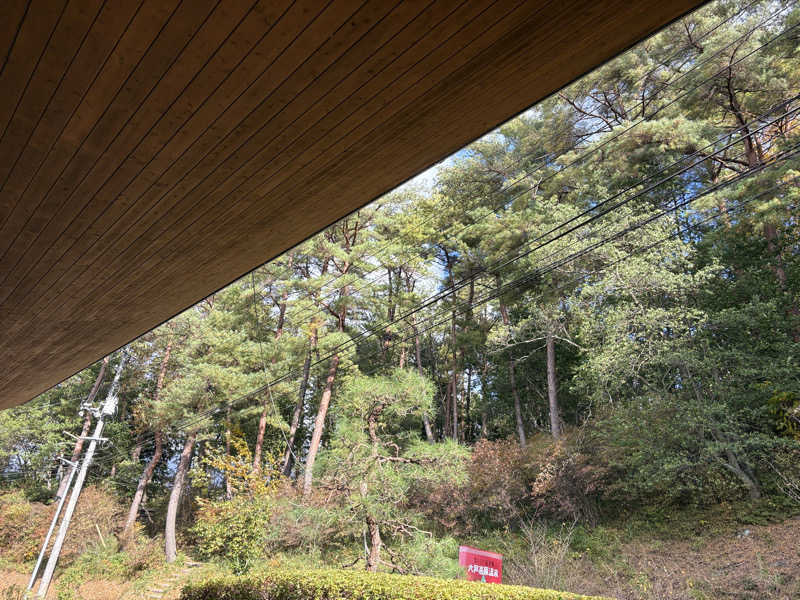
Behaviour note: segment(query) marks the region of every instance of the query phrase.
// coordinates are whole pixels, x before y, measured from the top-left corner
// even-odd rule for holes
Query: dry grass
[[[21,600],[23,597],[23,593],[26,588],[30,574],[26,574],[19,572],[8,570],[0,570],[0,600]],[[55,589],[52,587],[48,590],[47,599],[54,599],[58,597]]]
[[[77,591],[78,598],[96,600],[118,600],[126,588],[126,585],[118,582],[104,581],[88,581],[80,586]]]
[[[50,524],[56,506],[27,501],[20,492],[0,496],[0,557],[16,562],[30,561],[35,559],[40,549],[40,545]],[[95,486],[87,486],[82,492],[70,527],[70,531],[63,548],[60,561],[62,566],[68,563],[90,546],[99,543],[97,527],[105,539],[114,533],[122,521],[123,509],[110,494]]]
[[[527,550],[526,557],[507,560],[504,566],[504,580],[509,583],[547,589],[566,589],[570,578],[571,564],[569,559],[571,542],[574,530],[574,525],[564,525],[556,535],[552,534],[544,524],[534,522],[523,525],[522,530]]]
[[[573,559],[564,589],[587,594],[604,594],[627,600],[800,600],[800,546],[797,541],[800,530],[800,518],[793,518],[779,524],[743,527],[738,531],[705,538],[656,543],[645,541],[637,541],[621,545],[613,561],[592,561],[587,558]]]

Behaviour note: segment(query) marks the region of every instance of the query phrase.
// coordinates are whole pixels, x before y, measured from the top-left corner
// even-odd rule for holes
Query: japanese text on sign
[[[479,581],[487,583],[502,583],[502,555],[495,553],[466,546],[459,546],[459,564],[466,568],[466,575],[468,580],[473,581]]]

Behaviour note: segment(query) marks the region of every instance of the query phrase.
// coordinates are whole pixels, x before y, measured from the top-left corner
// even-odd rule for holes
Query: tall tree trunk
[[[515,417],[518,438],[520,445],[523,449],[526,448],[527,440],[525,432],[521,407],[521,403],[518,391],[515,372],[515,360],[509,352],[509,375],[514,405]]]
[[[133,463],[138,463],[140,459],[143,446],[143,442],[142,437],[140,432],[136,438],[136,443],[132,452],[131,458]]]
[[[441,400],[440,406],[437,406],[437,410],[441,410],[443,427],[440,431],[434,432],[434,439],[440,435],[443,439],[447,434],[447,424],[448,420],[447,403],[447,388],[444,395],[441,392],[440,379],[436,354],[434,348],[432,335],[429,334],[427,340],[428,351],[430,363],[431,378],[435,385],[436,397]]]
[[[733,86],[734,73],[732,69],[727,70],[727,89],[730,110],[734,115],[742,130],[742,134],[748,166],[753,169],[763,164],[765,159],[763,147],[756,136],[752,134],[746,125],[747,121]],[[775,262],[771,267],[782,291],[786,291],[787,283],[787,276],[779,244],[777,227],[774,222],[766,221],[763,230],[769,253],[774,257]],[[786,311],[791,315],[800,317],[800,308],[793,302]],[[792,335],[795,342],[800,341],[800,330],[795,330]]]
[[[136,491],[133,498],[121,537],[124,543],[131,541],[134,526],[145,491],[152,478],[155,469],[162,456],[163,448],[163,436],[161,432],[155,432],[155,448],[154,453],[147,465],[139,480]]]
[[[173,338],[171,335],[166,345],[164,355],[161,363],[155,391],[154,401],[158,401],[160,395],[160,391],[162,390],[171,353],[173,346]]]
[[[452,393],[451,401],[452,400],[452,427],[453,429],[452,434],[454,442],[459,440],[459,432],[458,421],[459,417],[458,406],[458,392],[459,380],[458,373],[454,370],[453,374]]]
[[[303,489],[303,496],[309,495],[312,489],[313,477],[313,468],[315,460],[320,444],[325,421],[331,398],[340,358],[338,354],[335,354],[331,361],[324,391],[322,395],[306,460]]]
[[[267,400],[265,398],[260,416],[253,456],[253,470],[257,473],[261,473],[261,467],[263,447],[267,420],[268,408]]]
[[[261,466],[265,433],[269,405],[265,396],[260,416],[258,425],[256,441],[253,454],[253,470],[257,473],[261,473]],[[282,335],[285,322],[285,318],[288,296],[288,291],[285,290],[282,294],[274,340],[278,340]],[[291,270],[293,263],[293,254],[289,254],[289,267]],[[266,392],[270,393],[269,388]]]
[[[462,428],[462,439],[466,442],[471,441],[466,438],[471,437],[472,425],[470,416],[471,406],[471,395],[472,373],[472,368],[470,364],[467,370],[466,383],[465,404],[464,425]]]
[[[518,391],[515,373],[515,361],[512,353],[509,349],[509,355],[508,359],[509,381],[514,405],[515,419],[518,438],[521,447],[525,448],[527,443],[522,414],[521,403]],[[510,320],[506,306],[501,300],[499,305],[503,323],[506,327],[510,327]]]
[[[231,422],[230,424],[231,409],[228,405],[226,416],[225,447],[226,464],[230,465],[231,435]],[[226,499],[231,500],[233,496],[233,492],[230,475],[226,472],[225,477]]]
[[[472,371],[471,365],[466,368],[465,381],[463,386],[464,392],[464,413],[459,432],[462,441],[466,441],[470,428],[470,402]],[[466,327],[468,330],[473,327],[474,315],[473,307],[475,292],[475,279],[473,276],[473,267],[470,265],[468,274],[469,278],[467,305],[465,312],[466,322]],[[466,363],[466,351],[462,343],[459,352],[460,359],[459,364],[462,368]]]
[[[158,430],[155,434],[155,446],[154,455],[145,467],[141,476],[133,499],[131,505],[122,536],[123,541],[128,541],[132,532],[134,523],[139,511],[140,506],[147,486],[150,482],[154,471],[162,455],[163,449],[163,434]],[[173,337],[169,336],[160,365],[153,399],[153,403],[157,403],[160,397],[160,393],[163,387],[173,345]]]
[[[288,477],[290,475],[293,462],[292,460],[296,436],[302,416],[310,373],[310,367],[312,355],[316,342],[317,335],[315,330],[312,338],[312,342],[304,362],[302,378],[297,400],[292,417],[287,444],[282,464],[282,471],[284,475]]]
[[[178,510],[185,481],[186,474],[190,463],[192,452],[196,439],[197,431],[192,431],[186,439],[176,472],[169,498],[165,530],[165,547],[166,559],[169,563],[174,562],[177,556],[176,533],[176,522]]]
[[[559,408],[557,396],[557,380],[554,335],[550,332],[546,333],[547,373],[548,395],[551,431],[553,438],[557,441],[561,436],[561,430]]]
[[[451,326],[452,348],[452,372],[451,403],[452,415],[451,419],[452,433],[452,439],[458,442],[458,376],[457,372],[458,366],[456,339],[456,315],[455,310],[452,313]]]
[[[424,376],[424,374],[421,357],[421,345],[418,332],[417,331],[416,324],[412,324],[415,341],[415,357],[417,369],[420,376]],[[423,414],[423,424],[427,442],[434,443],[434,437],[431,426],[429,417],[427,414]]]
[[[71,457],[71,462],[76,463],[80,457],[82,450],[84,440],[89,433],[91,425],[91,413],[87,410],[84,417],[84,421],[80,436],[75,443]],[[103,360],[97,377],[85,402],[87,405],[93,403],[103,379],[109,362],[110,356],[106,356]],[[62,477],[57,491],[56,498],[61,498],[65,492],[69,479],[68,477]],[[68,467],[72,469],[75,467]]]
[[[488,437],[488,417],[486,409],[486,405],[485,394],[482,402],[481,419],[481,431],[480,438],[484,439]],[[489,366],[489,362],[485,354],[483,357],[483,365],[480,376],[481,390],[487,390],[487,378]]]
[[[448,372],[447,377],[445,390],[442,401],[442,408],[443,422],[442,439],[446,438],[450,435],[451,427],[451,417],[452,413],[451,404],[451,398],[452,378]]]
[[[371,516],[366,516],[366,522],[370,538],[370,546],[367,564],[367,570],[371,572],[377,572],[380,564],[380,556],[382,541],[377,521]]]
[[[718,208],[719,212],[722,217],[725,228],[729,230],[732,228],[732,224],[729,212],[727,199],[721,198],[718,202]]]
[[[776,224],[767,221],[764,225],[764,235],[767,243],[768,250],[775,259],[775,263],[772,268],[781,289],[785,291],[787,284],[787,277],[780,250],[778,246],[778,236]]]
[[[367,570],[371,572],[376,572],[380,564],[380,555],[382,543],[378,522],[372,515],[367,514],[365,521],[367,526],[370,537],[370,549],[367,560]],[[371,443],[371,454],[370,461],[379,469],[379,439],[377,434],[378,428],[378,419],[384,408],[384,404],[381,403],[373,408],[367,419],[368,425],[368,433]],[[366,481],[362,481],[360,487],[360,491],[362,498],[366,498],[368,491],[368,487]]]
[[[732,74],[729,72],[728,83],[728,89],[731,108],[743,130],[743,138],[748,165],[751,169],[760,166],[764,161],[764,154],[763,149],[757,138],[751,134],[745,124],[745,118],[732,87]],[[774,221],[766,221],[763,230],[768,250],[775,262],[771,266],[782,292],[787,289],[787,277],[778,237],[778,230]],[[796,316],[800,315],[800,308],[794,303],[788,307],[788,314]],[[795,342],[800,341],[800,331],[795,330],[793,338]]]
[[[281,302],[279,306],[279,311],[275,333],[275,340],[279,339],[282,335],[285,323],[285,318],[288,299],[288,290],[285,286],[281,296]],[[288,259],[288,267],[291,272],[293,266],[294,254],[290,252]]]
[[[776,225],[772,222],[764,222],[764,235],[767,242],[767,247],[768,251],[774,259],[774,263],[770,267],[774,274],[782,292],[786,292],[788,281]],[[788,316],[797,318],[800,317],[800,308],[797,303],[790,300],[789,306],[786,310]],[[795,328],[792,333],[793,341],[800,342],[800,328]]]
[[[457,370],[458,366],[457,357],[456,330],[456,311],[454,305],[451,312],[451,340],[452,352],[450,381],[448,387],[447,402],[445,408],[444,436],[451,435],[454,441],[458,441],[458,411],[457,394],[458,390],[457,381]],[[450,253],[445,247],[442,247],[445,259],[447,276],[448,287],[454,287],[455,283],[453,272],[455,258]],[[456,300],[458,296],[454,295],[453,299]]]
[[[255,445],[253,455],[253,469],[255,473],[260,473],[262,460],[263,447],[269,407],[268,400],[268,396],[271,392],[271,390],[267,389],[267,394],[264,399],[258,425]],[[266,386],[270,386],[268,382]]]
[[[381,352],[382,362],[388,363],[388,351],[391,345],[391,341],[392,337],[390,325],[394,320],[395,310],[395,299],[393,277],[392,279],[393,267],[387,267],[388,284],[387,311],[387,325],[382,336],[381,343]],[[399,274],[398,281],[399,283]]]

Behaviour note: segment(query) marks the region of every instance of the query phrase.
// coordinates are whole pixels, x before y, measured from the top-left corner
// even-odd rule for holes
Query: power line
[[[511,258],[501,259],[495,262],[495,264],[483,267],[466,277],[458,283],[450,286],[437,294],[426,299],[418,306],[393,321],[379,324],[365,331],[356,338],[367,337],[392,324],[405,319],[417,312],[423,307],[436,303],[462,289],[468,284],[482,274],[490,274],[546,246],[587,225],[647,192],[651,191],[678,176],[691,167],[686,167],[631,197],[615,204],[601,212],[588,218],[553,237],[542,242],[535,246],[517,254]],[[558,231],[565,226],[605,205],[622,194],[616,194],[610,198],[605,200],[534,239],[530,243],[541,240],[550,234]],[[719,151],[723,151],[736,142],[730,142]],[[763,125],[761,129],[766,128],[770,123]],[[749,170],[747,174],[752,174],[754,170]],[[798,108],[787,113],[797,112]],[[707,156],[702,159],[707,161]]]
[[[346,346],[357,345],[359,341],[371,337],[377,333],[380,328],[373,328],[373,330],[364,332],[355,338],[341,344],[333,349],[335,350],[324,358],[320,359],[313,364],[315,366],[327,360],[337,352]],[[391,325],[406,319],[412,314],[419,311],[426,306],[440,300],[445,297],[453,294],[458,289],[447,289],[442,296],[442,294],[430,298],[416,307],[411,312],[397,318],[394,322],[388,324]],[[727,180],[720,183],[717,187],[721,185],[726,185],[732,182],[738,181],[744,177],[748,177],[756,172],[760,171],[774,162],[773,159],[770,163],[766,163],[755,169],[749,170],[744,173],[739,175],[732,180]],[[267,389],[266,386],[262,386],[239,400],[248,398]],[[286,379],[294,371],[289,371],[287,374],[270,383],[270,385],[274,385]],[[200,414],[200,419],[195,420],[199,422],[205,416],[212,414],[216,409],[212,408]],[[562,233],[559,237],[562,237],[578,228],[576,227],[570,231]],[[705,195],[715,190],[713,189],[704,191],[702,195]],[[520,257],[517,257],[508,261],[509,264]],[[177,430],[183,427],[180,423],[176,426]],[[692,201],[700,196],[698,195],[688,201]],[[605,212],[610,212],[611,208]],[[681,206],[687,203],[685,201]],[[552,242],[554,240],[550,240],[548,243]]]
[[[739,59],[740,61],[750,56],[764,47],[769,44],[773,42],[793,29],[795,27],[793,27],[786,30],[780,34],[774,37],[757,48],[747,55]],[[606,211],[600,215],[595,216],[583,223],[578,226],[576,226],[553,239],[548,241],[547,244],[551,243],[556,240],[554,239],[559,239],[565,235],[574,231],[580,226],[583,226],[590,221],[592,221],[609,212],[610,211]],[[369,337],[370,337],[375,334],[375,331],[367,331],[369,332],[365,332],[358,336],[354,339],[344,343],[342,344],[350,344],[348,345],[356,344],[360,341]],[[265,387],[262,387],[254,392],[246,395],[247,398],[251,397],[255,393],[263,392],[265,389],[269,391],[269,388]],[[453,286],[453,290],[446,294],[447,295],[442,296],[442,298],[451,295],[460,288],[455,288],[457,287]],[[630,130],[631,128],[635,126],[636,125],[632,125],[630,128],[625,131],[622,132],[613,138],[611,139],[615,139],[619,137],[623,134]],[[396,323],[407,318],[410,315],[406,315],[401,318],[402,319],[398,319],[393,323]],[[744,36],[742,36],[738,39],[741,39],[752,33],[753,30],[751,30]],[[587,153],[584,157],[588,155],[597,150],[597,148],[593,148],[591,152]],[[278,381],[284,380],[286,377],[285,375],[277,380]],[[699,85],[703,85],[701,83],[690,91],[694,91],[694,90],[698,89]],[[715,77],[718,73],[708,79],[705,81],[709,81]],[[414,310],[415,313],[416,312],[422,308],[425,308],[423,307],[418,307],[418,308]],[[475,277],[474,276],[469,279],[466,281],[470,281],[475,279]],[[533,250],[528,251],[525,255],[530,254]],[[609,140],[606,140],[602,143],[605,144],[609,142]],[[511,264],[512,261],[513,263],[513,258],[512,260],[507,263],[507,264]],[[685,73],[680,77],[683,77],[689,72]],[[262,363],[263,361],[263,348],[262,350]],[[774,17],[774,14],[777,14],[781,11],[775,11],[777,12],[773,14]],[[518,256],[516,259],[518,260],[522,256]],[[319,364],[320,360],[313,364]],[[209,412],[205,414],[214,414],[211,412]],[[659,110],[663,109],[665,107],[661,107]],[[727,138],[728,137],[733,134],[728,134]],[[632,199],[628,199],[626,202],[630,201]],[[558,228],[563,227],[564,224],[563,224]],[[671,82],[672,85],[676,82]],[[688,93],[689,92],[685,92],[684,94]],[[548,235],[547,233],[543,235]],[[273,406],[274,404],[274,399],[273,401]],[[578,160],[580,159],[576,159],[576,161]],[[570,164],[574,164],[576,163],[572,163]],[[541,235],[540,238],[536,238],[541,239]],[[685,157],[684,159],[681,160],[685,160]],[[553,230],[554,231],[558,229]],[[413,312],[412,313],[409,314],[413,314]],[[783,10],[785,9],[780,9]],[[674,99],[673,102],[675,101]],[[725,137],[727,136],[722,136]],[[732,141],[731,144],[733,143]],[[597,207],[592,207],[595,208]],[[252,272],[251,275],[252,277]],[[260,343],[260,338],[259,341]],[[273,407],[276,408],[278,407]]]
[[[730,43],[688,71],[680,75],[677,80],[668,82],[659,90],[654,95],[664,91],[669,87],[719,54],[730,46]],[[702,41],[706,36],[711,34],[724,24],[729,22],[743,14],[759,1],[757,0],[748,5],[744,8],[733,15],[721,21],[704,35],[698,37],[698,41]],[[785,10],[785,8],[781,8],[773,13],[766,19],[762,21],[755,27],[738,39],[743,39],[751,34],[758,28]],[[530,177],[533,173],[529,172],[497,191],[496,194],[501,194],[521,181]],[[656,72],[664,68],[664,64],[661,64],[642,76],[639,80],[635,81],[633,86],[647,79]],[[688,44],[680,50],[672,55],[663,62],[668,62],[686,50],[690,50],[695,47],[693,44]],[[576,149],[581,142],[577,142],[557,156],[550,157],[551,161],[563,155]],[[520,164],[531,157],[532,152],[523,156],[510,166],[511,168]],[[637,125],[647,119],[651,118],[666,106],[660,108],[648,116],[642,118]],[[321,285],[320,289],[339,279],[339,277],[335,277]],[[364,274],[368,275],[381,266],[377,266]],[[376,258],[380,252],[381,248],[377,252],[369,258]],[[617,138],[630,130],[630,128],[619,133]],[[653,97],[647,97],[646,100],[651,100]],[[382,276],[376,280],[377,281],[381,280]],[[453,235],[457,235],[462,232],[458,232]],[[384,247],[388,247],[388,243]]]
[[[740,63],[794,29],[796,25],[785,30],[752,51],[712,75],[655,110],[594,147],[583,155],[575,159],[560,170],[547,176],[541,181],[537,185],[559,174],[581,162],[587,157],[592,155],[603,147],[618,139],[643,123],[651,119],[660,112],[683,98],[696,91],[706,83],[711,81],[734,65]],[[784,7],[773,13],[743,34],[717,51],[695,65],[689,70],[664,86],[658,93],[662,92],[716,57],[736,43],[745,39],[751,35],[765,24],[788,8]],[[521,182],[528,179],[539,170],[538,168],[526,172],[517,179],[493,193],[493,195],[501,195]],[[532,187],[528,188],[504,200],[493,210],[498,210],[514,200],[531,191]],[[487,215],[453,233],[451,237],[458,236],[492,214],[490,211]],[[576,149],[580,141],[555,157],[551,157],[550,162]],[[341,274],[325,282],[320,289],[345,276]],[[379,258],[380,250],[390,247],[389,242],[368,258]],[[377,265],[360,276],[367,276],[383,266]],[[751,5],[727,19],[723,23],[745,12]],[[370,285],[382,280],[383,274],[365,285]],[[311,317],[324,311],[320,308],[314,312],[312,308]],[[300,317],[304,321],[309,313],[301,313]],[[339,290],[337,288],[324,297],[328,297]],[[522,162],[527,157],[522,157],[517,163]],[[353,291],[360,291],[363,287]],[[432,219],[428,219],[424,224]]]
[[[552,238],[509,259],[498,260],[495,264],[482,267],[465,278],[423,301],[421,305],[391,322],[374,325],[354,339],[365,338],[392,324],[405,319],[425,305],[433,304],[461,289],[481,275],[495,271],[539,249],[596,220],[617,208],[675,178],[700,163],[734,145],[738,141],[732,141],[709,155],[702,156],[700,160],[659,181],[628,199],[618,202],[607,209],[587,219]],[[627,192],[639,186],[643,182],[653,178],[667,169],[684,161],[691,156],[680,159],[637,183],[595,205],[556,227],[522,245],[527,245],[540,240],[582,217],[595,211]],[[746,125],[720,137],[720,139],[729,138],[736,133],[747,130],[752,135],[768,127],[786,116],[796,113],[799,109],[792,109],[753,130],[746,129],[764,117],[757,118]],[[702,151],[714,146],[716,141],[696,151],[693,155],[701,156]],[[349,344],[354,340],[350,340],[341,344]],[[785,101],[778,106],[786,106]],[[772,112],[774,108],[764,114]]]
[[[797,147],[761,165],[722,182],[663,211],[647,218],[612,235],[559,261],[555,261],[545,268],[538,268],[532,273],[526,275],[503,287],[501,294],[529,283],[536,278],[570,262],[597,248],[634,230],[644,226],[693,202],[699,198],[744,180],[780,162],[787,160],[795,155]],[[191,421],[175,425],[174,430],[180,430],[200,422],[225,407],[232,406],[242,401],[250,398],[266,390],[268,386],[262,386],[220,406],[211,408],[196,416]],[[347,349],[347,346],[357,349],[359,342],[375,335],[379,330],[374,330],[368,333],[345,342],[338,346],[326,356],[315,361],[312,365],[316,366],[331,359],[334,355]],[[288,379],[295,371],[290,371],[266,384],[271,386]],[[394,323],[407,319],[410,314],[406,314],[393,322]],[[412,312],[418,312],[426,306],[416,306]],[[496,297],[497,292],[493,292],[484,302]],[[483,302],[477,302],[474,306]],[[454,306],[449,310],[455,310]]]
[[[593,147],[591,150],[564,167],[558,174],[562,173],[567,169],[573,166],[595,152],[601,147],[605,145],[627,133],[647,119],[651,118],[656,114],[682,97],[696,90],[705,83],[711,80],[719,74],[719,71],[711,77],[701,82],[692,88],[668,103],[660,107],[652,113],[613,136],[609,139],[605,140],[597,147]],[[739,37],[705,59],[696,64],[688,71],[681,74],[677,79],[667,82],[656,94],[662,92],[705,64],[709,62],[715,57],[720,54],[734,43],[744,39],[750,35],[762,25],[776,17],[784,11],[787,7],[783,7],[773,12],[766,18],[761,20],[758,25],[750,29],[744,34]],[[733,15],[719,22],[701,37],[709,35],[720,28],[723,25],[744,14],[754,6],[757,2],[757,0],[748,5],[744,8]],[[795,27],[791,27],[766,42],[747,55],[740,58],[738,62],[745,59],[790,31]],[[523,180],[531,176],[533,172],[528,172],[518,179],[508,184],[496,193],[501,194]],[[659,65],[640,78],[641,81],[649,77],[658,70],[663,68],[663,65]],[[667,59],[670,60],[681,53],[691,48],[689,44],[671,56]],[[462,231],[474,226],[478,223],[474,222],[462,228]],[[370,271],[360,276],[364,277],[374,271],[381,266],[379,265]],[[503,204],[507,204],[520,194],[505,200]],[[366,286],[363,286],[353,291],[363,291]],[[523,157],[517,161],[517,164],[521,163],[527,157]],[[578,146],[574,146],[564,152],[566,153],[574,149]],[[318,309],[312,316],[322,311],[322,309]],[[330,284],[333,280],[328,280],[324,285]],[[492,214],[491,212],[482,218],[486,218]],[[370,283],[373,284],[380,280],[380,278]],[[525,190],[519,194],[528,192],[530,190]]]
[[[568,289],[584,279],[590,274],[595,275],[615,265],[623,262],[635,254],[648,251],[670,240],[697,229],[724,214],[721,209],[715,213],[695,223],[690,224],[651,243],[633,248],[621,257],[599,268],[595,267],[589,274],[583,274],[556,288],[556,292]],[[528,273],[470,303],[464,303],[459,310],[463,313],[513,290],[527,285],[529,281],[585,254],[590,249],[582,249],[556,264],[549,265],[545,268],[534,269],[534,274]],[[645,219],[597,242],[590,250],[594,250],[610,242],[629,234],[693,201],[693,199]],[[743,212],[746,205],[787,186],[800,182],[800,176],[795,176],[758,193],[742,201],[739,206],[727,211],[728,216]],[[433,322],[416,333],[424,333],[450,320],[450,314],[437,321]],[[407,337],[395,341],[391,346],[411,340],[416,334],[412,333]],[[342,366],[342,370],[358,367],[354,364]],[[231,406],[240,399],[229,402]],[[793,151],[796,155],[800,144]],[[377,351],[371,356],[378,356]]]

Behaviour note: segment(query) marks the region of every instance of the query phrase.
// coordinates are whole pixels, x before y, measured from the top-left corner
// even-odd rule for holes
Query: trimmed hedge
[[[518,586],[498,585],[423,577],[386,574],[372,574],[361,571],[345,570],[281,571],[277,569],[267,574],[221,578],[185,587],[181,595],[181,600],[521,600],[590,600],[589,596]]]

